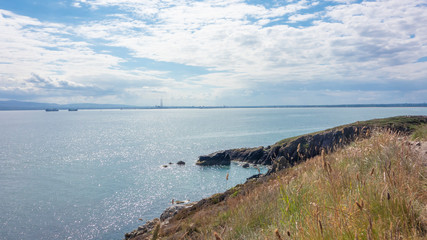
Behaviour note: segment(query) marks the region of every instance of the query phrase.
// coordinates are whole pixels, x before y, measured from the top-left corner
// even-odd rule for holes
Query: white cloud
[[[77,85],[81,89],[85,88],[92,91],[85,93],[96,95],[100,92],[108,93],[113,88],[119,89],[134,85],[150,84],[154,81],[158,83],[172,81],[162,76],[165,72],[146,70],[122,70],[119,65],[126,60],[104,53],[97,53],[92,48],[92,44],[85,42],[73,40],[73,28],[60,24],[54,24],[41,22],[35,19],[15,14],[5,10],[0,10],[0,32],[9,33],[0,35],[0,80],[2,87],[2,91],[21,91],[42,96],[51,95],[56,91],[55,97],[62,95],[66,88],[74,89]],[[34,75],[46,80],[43,84],[28,82]]]
[[[317,17],[319,15],[317,14],[295,14],[297,15],[293,15],[288,18],[289,20],[289,22],[293,23],[302,21],[306,21]]]
[[[49,23],[3,11],[8,17],[0,20],[0,31],[12,33],[0,38],[0,50],[5,53],[0,56],[0,62],[10,62],[14,64],[0,64],[0,68],[8,65],[7,69],[0,71],[4,79],[26,79],[33,71],[42,76],[85,84],[101,83],[100,78],[105,78],[108,86],[118,79],[143,80],[151,86],[148,90],[143,84],[135,85],[129,82],[126,94],[131,95],[141,92],[153,94],[160,92],[171,95],[175,99],[195,98],[204,99],[215,99],[245,91],[250,92],[261,84],[267,85],[286,82],[310,82],[333,81],[362,83],[371,81],[386,82],[390,80],[409,81],[420,81],[427,76],[427,62],[416,63],[417,59],[427,56],[427,8],[422,0],[399,1],[395,0],[361,2],[336,0],[337,5],[332,5],[318,12],[310,12],[311,8],[319,5],[319,1],[292,1],[268,7],[261,4],[253,5],[241,0],[208,0],[204,1],[176,0],[76,0],[73,4],[77,7],[85,7],[101,13],[104,7],[117,8],[116,14],[109,14],[102,19],[69,26]],[[109,46],[127,49],[136,62],[140,58],[199,67],[212,71],[211,73],[195,74],[180,82],[161,71],[152,71],[143,67],[133,70],[121,68],[125,59],[108,52],[97,52],[92,49],[99,40]],[[298,26],[299,22],[314,20],[309,26]],[[29,69],[21,69],[19,63]],[[74,40],[77,35],[81,41]]]
[[[101,22],[87,27],[82,33],[90,37],[100,29],[106,28],[99,37],[109,40],[113,46],[120,46],[129,48],[135,56],[157,60],[211,68],[220,71],[234,72],[236,77],[246,74],[260,79],[275,74],[275,79],[306,80],[321,78],[357,76],[354,72],[355,67],[367,72],[366,76],[377,79],[384,75],[372,72],[385,66],[410,62],[415,58],[426,54],[419,38],[426,37],[420,30],[425,28],[422,22],[427,19],[422,7],[416,6],[420,1],[405,2],[391,1],[334,6],[328,8],[323,17],[331,18],[334,22],[318,20],[314,26],[299,29],[281,25],[265,27],[252,21],[250,17],[268,22],[272,19],[292,13],[289,17],[290,22],[304,21],[315,17],[319,14],[296,14],[299,10],[310,7],[308,1],[300,1],[290,5],[267,9],[261,5],[249,5],[241,1],[206,1],[200,2],[178,1],[171,6],[169,1],[151,1],[147,2],[106,0],[87,1],[93,6],[117,6],[145,17],[147,9],[155,9],[155,17],[147,22],[143,19],[128,21],[113,18],[112,23]],[[409,38],[411,31],[416,35],[416,39]],[[376,69],[370,69],[373,62],[378,65]],[[134,30],[135,26],[141,26],[139,31]],[[119,33],[113,29],[120,29]]]

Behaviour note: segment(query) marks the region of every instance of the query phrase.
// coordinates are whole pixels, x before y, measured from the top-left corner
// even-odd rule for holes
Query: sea
[[[125,233],[131,231],[148,220],[158,217],[171,203],[172,199],[183,201],[196,201],[245,182],[247,178],[260,172],[265,173],[267,168],[243,168],[238,162],[225,167],[203,167],[195,165],[199,156],[226,149],[246,147],[269,146],[282,139],[357,121],[401,115],[427,115],[427,108],[306,108],[176,109],[112,110],[89,110],[49,112],[41,111],[0,111],[0,239],[123,239]],[[185,166],[176,165],[177,161],[185,161]]]

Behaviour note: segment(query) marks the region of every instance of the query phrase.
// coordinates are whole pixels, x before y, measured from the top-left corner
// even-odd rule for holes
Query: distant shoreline
[[[383,104],[346,104],[324,105],[272,105],[250,106],[235,106],[231,105],[229,106],[225,105],[221,106],[136,106],[113,104],[92,104],[88,103],[76,104],[67,104],[39,103],[31,102],[9,101],[0,101],[0,110],[44,110],[48,108],[56,108],[60,110],[76,109],[89,110],[114,109],[123,110],[152,109],[224,109],[228,108],[233,109],[245,109],[268,108],[369,108],[376,107],[380,108],[415,107],[427,107],[427,103],[405,103]]]

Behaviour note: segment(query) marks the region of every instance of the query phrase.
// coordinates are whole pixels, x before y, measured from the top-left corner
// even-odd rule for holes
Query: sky
[[[148,106],[158,105],[162,98],[164,106],[285,105],[398,103],[427,103],[427,0],[382,0],[376,1],[332,0],[328,1],[290,0],[109,0],[0,0],[0,100],[12,100],[59,103],[103,103]]]

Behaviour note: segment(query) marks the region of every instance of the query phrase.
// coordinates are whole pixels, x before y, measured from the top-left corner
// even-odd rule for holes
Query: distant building
[[[155,108],[163,108],[163,100],[161,97],[160,101],[160,105],[156,105]]]

